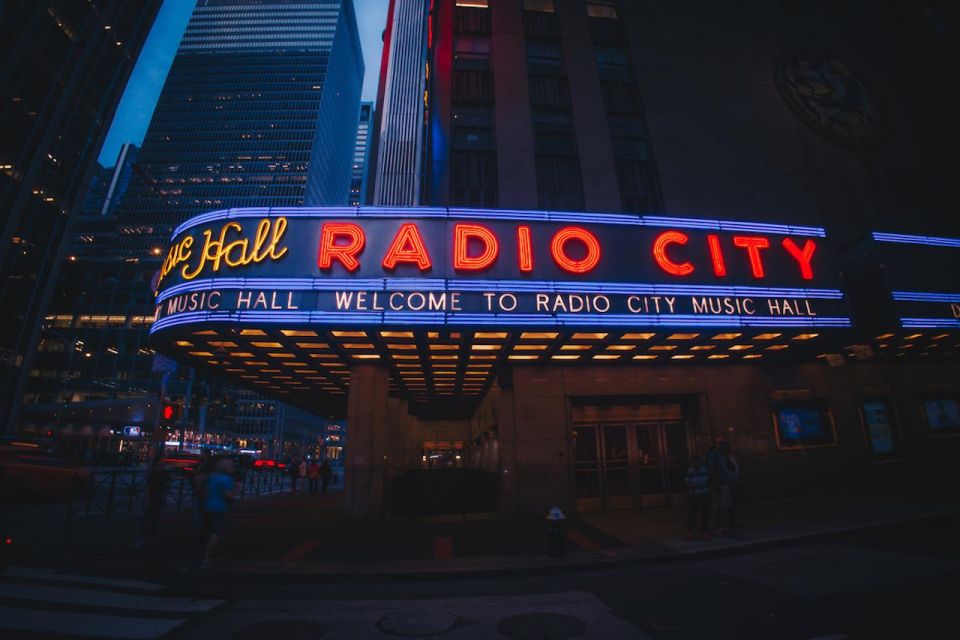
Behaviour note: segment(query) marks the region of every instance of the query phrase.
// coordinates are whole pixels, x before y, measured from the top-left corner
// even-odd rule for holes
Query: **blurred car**
[[[273,459],[256,459],[253,464],[254,468],[263,470],[266,469],[285,470],[287,464]]]
[[[164,456],[160,461],[160,464],[175,473],[179,473],[185,475],[191,475],[196,472],[199,467],[201,460],[200,455],[177,453]]]
[[[75,492],[87,486],[90,480],[90,471],[86,468],[70,464],[52,456],[38,443],[23,440],[7,439],[0,443],[0,496],[4,503],[10,504],[65,499]]]

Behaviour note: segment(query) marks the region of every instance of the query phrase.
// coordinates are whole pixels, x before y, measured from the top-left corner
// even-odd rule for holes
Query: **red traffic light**
[[[173,419],[175,412],[175,408],[171,405],[165,405],[163,408],[163,417],[165,420],[169,420]]]

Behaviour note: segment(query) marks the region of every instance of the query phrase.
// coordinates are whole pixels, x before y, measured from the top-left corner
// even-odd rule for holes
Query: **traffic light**
[[[178,399],[172,402],[168,401],[163,403],[161,411],[161,417],[164,422],[169,423],[179,422],[181,419],[183,411],[183,404],[182,399]]]

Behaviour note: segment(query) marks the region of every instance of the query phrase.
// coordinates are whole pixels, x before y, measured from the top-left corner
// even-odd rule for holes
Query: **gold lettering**
[[[199,262],[191,268],[191,264],[182,264],[181,275],[184,280],[192,280],[207,269],[215,273],[219,271],[222,263],[231,268],[261,263],[265,260],[277,260],[286,255],[288,248],[281,245],[288,224],[286,218],[281,217],[274,219],[265,218],[258,223],[254,236],[252,246],[249,238],[238,238],[229,242],[227,237],[230,232],[242,233],[243,229],[239,223],[232,221],[224,224],[215,239],[213,229],[207,229],[202,232],[203,245],[199,255]],[[171,249],[162,268],[161,278],[178,266],[190,259],[193,237],[187,237]]]

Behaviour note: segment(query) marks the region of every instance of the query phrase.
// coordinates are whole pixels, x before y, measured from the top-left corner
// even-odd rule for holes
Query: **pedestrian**
[[[195,528],[195,531],[204,534],[206,525],[205,510],[204,505],[207,493],[207,481],[214,468],[214,462],[211,450],[207,449],[202,449],[200,456],[200,460],[195,469],[191,480],[194,502],[194,511],[193,515]],[[201,535],[201,539],[205,537],[205,535]]]
[[[699,517],[701,532],[699,538],[709,539],[710,499],[710,478],[709,471],[698,455],[692,455],[690,461],[690,465],[685,474],[685,480],[688,490],[688,515],[686,523],[686,536],[689,541],[698,538],[694,530]]]
[[[224,528],[227,512],[235,496],[235,488],[233,474],[233,462],[227,458],[221,458],[215,463],[213,472],[208,475],[206,487],[206,498],[204,502],[204,509],[207,538],[205,551],[200,567],[204,569],[211,567],[212,553],[219,541]]]
[[[170,479],[169,473],[162,463],[162,454],[159,448],[152,448],[149,457],[148,469],[146,476],[146,492],[144,508],[144,519],[139,534],[139,539],[136,546],[156,542],[157,538],[160,516],[165,500]]]
[[[313,460],[308,467],[307,472],[307,476],[309,483],[309,490],[312,495],[318,492],[318,484],[320,476],[320,470],[315,460]]]
[[[296,459],[291,459],[289,463],[288,462],[287,472],[290,477],[291,483],[290,490],[292,495],[296,493],[299,476],[299,461]]]
[[[320,474],[322,485],[322,494],[326,495],[328,485],[333,475],[331,466],[328,460],[324,459],[320,467]]]
[[[300,460],[299,464],[297,466],[298,475],[301,481],[301,484],[306,484],[307,472],[308,468],[308,464],[305,458]]]
[[[729,502],[727,510],[727,517],[728,523],[731,528],[736,528],[735,509],[737,488],[740,480],[740,467],[732,452],[730,445],[727,443],[727,451],[726,453],[728,468],[730,472],[729,495]]]
[[[717,437],[707,456],[707,467],[709,471],[712,496],[711,499],[715,514],[714,533],[721,536],[726,534],[731,526],[729,518],[729,511],[732,503],[731,488],[732,474],[728,456],[729,448],[725,440],[721,437]]]

